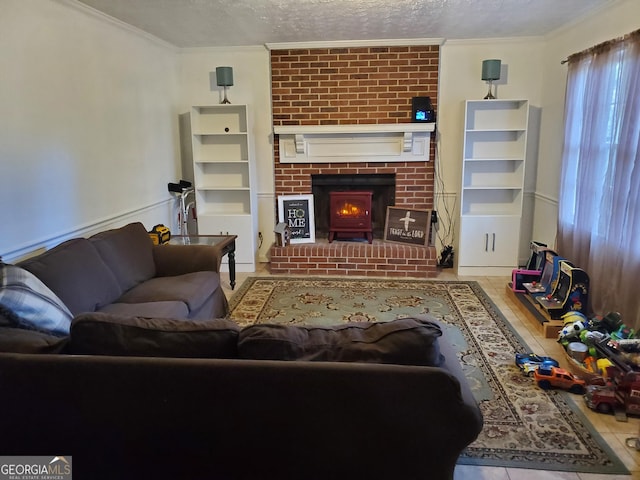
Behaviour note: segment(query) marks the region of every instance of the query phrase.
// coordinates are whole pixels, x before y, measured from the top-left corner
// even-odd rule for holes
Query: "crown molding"
[[[592,18],[601,16],[605,11],[616,7],[626,2],[628,0],[609,0],[609,1],[595,8],[590,10],[581,16],[575,18],[569,22],[564,24],[545,35],[545,39],[549,41],[553,40],[563,35]]]
[[[524,36],[522,37],[506,37],[484,38],[456,39],[447,39],[443,42],[445,46],[450,45],[454,46],[457,45],[478,45],[487,44],[506,43],[510,44],[519,43],[528,43],[543,42],[545,37],[539,36]]]
[[[246,46],[221,46],[199,47],[188,47],[180,48],[179,51],[181,53],[192,53],[196,54],[201,53],[221,53],[244,52],[266,52],[266,45],[248,45]]]
[[[179,47],[147,32],[117,19],[104,13],[77,0],[52,0],[60,4],[76,10],[103,22],[108,23],[124,31],[126,31],[157,45],[177,53],[180,51]]]
[[[391,39],[357,40],[322,41],[302,42],[293,42],[271,43],[266,43],[265,47],[269,50],[314,49],[319,48],[339,48],[362,47],[406,46],[433,45],[443,45],[445,38],[413,38],[411,39]]]

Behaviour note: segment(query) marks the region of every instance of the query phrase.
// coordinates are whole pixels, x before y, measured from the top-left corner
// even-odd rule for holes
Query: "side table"
[[[170,238],[169,244],[178,245],[207,245],[216,247],[216,252],[219,252],[221,260],[227,254],[229,273],[231,289],[233,290],[236,284],[235,257],[235,246],[236,235],[177,235]]]

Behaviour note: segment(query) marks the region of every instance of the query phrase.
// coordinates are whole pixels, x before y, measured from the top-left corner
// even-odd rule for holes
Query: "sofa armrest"
[[[168,245],[155,245],[153,249],[153,253],[156,269],[156,276],[174,276],[199,271],[210,271],[219,272],[222,259],[222,251],[218,246],[202,245]]]

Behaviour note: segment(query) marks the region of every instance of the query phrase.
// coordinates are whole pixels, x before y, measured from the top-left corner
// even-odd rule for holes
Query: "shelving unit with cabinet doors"
[[[247,105],[222,104],[211,106],[193,106],[188,114],[181,116],[181,129],[183,177],[193,182],[195,189],[198,235],[237,235],[235,256],[237,271],[255,272],[255,264],[257,229],[257,213],[254,175],[255,161]]]
[[[458,275],[510,275],[512,269],[517,267],[520,247],[520,234],[523,223],[523,201],[525,182],[529,104],[527,100],[470,100],[465,102],[465,117],[462,168],[460,236],[458,259]]]

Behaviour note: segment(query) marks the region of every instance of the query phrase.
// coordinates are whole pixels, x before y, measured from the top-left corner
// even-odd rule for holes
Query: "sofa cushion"
[[[293,326],[279,325],[255,325],[244,328],[240,334],[238,348],[239,357],[247,359],[296,360],[383,363],[415,365],[438,366],[441,362],[438,339],[443,333],[438,325],[429,321],[415,318],[404,318],[388,322],[370,323],[350,323],[328,327]]]
[[[72,323],[70,342],[70,352],[76,354],[143,356],[207,358],[237,358],[237,342],[239,327],[234,322],[224,319],[217,319],[198,321],[167,319],[152,319],[137,317],[125,317],[103,313],[94,313],[77,316]]]
[[[90,239],[104,261],[112,271],[121,288],[125,292],[135,286],[155,276],[155,265],[153,257],[153,243],[142,223],[136,222],[117,229],[108,230],[94,235]]]
[[[107,313],[117,315],[133,317],[162,318],[171,318],[175,319],[182,318],[187,318],[190,314],[187,306],[184,302],[178,301],[158,301],[156,302],[134,303],[114,303],[106,306],[99,311],[102,313]]]
[[[33,330],[27,330],[19,328],[14,328],[0,327],[0,352],[21,353],[29,354],[40,353],[45,353],[50,354],[63,352],[68,341],[68,337],[62,337],[46,333]]]
[[[36,257],[23,261],[19,265],[34,274],[54,292],[64,303],[74,315],[83,312],[91,312],[103,306],[111,303],[120,296],[122,292],[113,274],[101,258],[94,246],[87,239],[77,238],[65,242]]]
[[[180,301],[186,304],[190,312],[198,310],[220,285],[220,279],[217,273],[209,271],[200,271],[177,276],[152,278],[130,290],[116,301],[123,303],[141,303],[159,301]]]
[[[2,311],[3,322],[8,321],[12,326],[43,331],[59,335],[68,335],[72,314],[62,301],[39,279],[30,272],[14,265],[0,263],[0,307]]]

